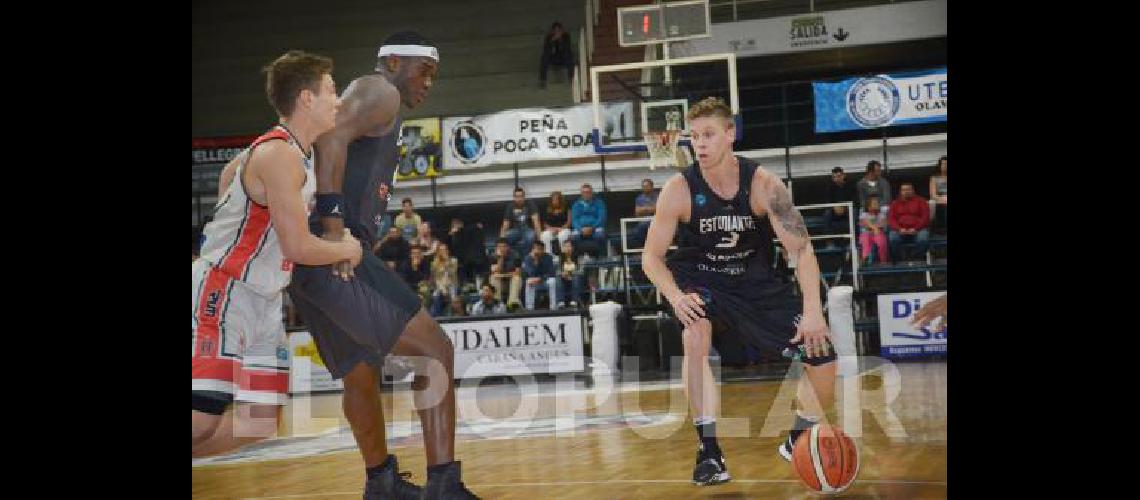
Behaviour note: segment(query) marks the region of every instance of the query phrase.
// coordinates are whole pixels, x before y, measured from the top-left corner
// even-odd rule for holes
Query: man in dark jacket
[[[565,66],[567,73],[567,81],[571,81],[575,64],[570,35],[566,33],[559,22],[554,22],[544,40],[540,66],[540,88],[546,88],[547,70],[550,65]]]

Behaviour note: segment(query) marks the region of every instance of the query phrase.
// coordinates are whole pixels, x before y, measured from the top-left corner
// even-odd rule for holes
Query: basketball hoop
[[[650,157],[649,168],[652,170],[658,167],[673,167],[680,168],[684,166],[683,153],[678,147],[678,141],[680,137],[681,130],[663,130],[665,131],[648,132],[643,135]]]

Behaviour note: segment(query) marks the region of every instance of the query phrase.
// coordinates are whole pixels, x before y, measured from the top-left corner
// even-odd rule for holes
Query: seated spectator
[[[570,239],[571,234],[569,222],[569,214],[570,210],[565,201],[561,191],[554,191],[551,195],[549,203],[543,213],[542,222],[545,228],[541,233],[541,240],[547,248],[552,248],[552,240],[557,237],[560,245]]]
[[[855,193],[853,185],[847,182],[846,174],[841,167],[836,166],[832,169],[831,178],[832,182],[828,184],[828,190],[827,203],[855,202]],[[825,223],[824,234],[832,235],[848,233],[850,229],[848,219],[847,208],[843,206],[836,206],[824,210],[824,219]],[[833,247],[836,243],[832,240],[828,240],[828,247]],[[860,213],[859,218],[863,217]]]
[[[518,253],[523,254],[527,252],[535,240],[537,232],[541,230],[541,224],[537,208],[533,201],[526,200],[523,188],[515,188],[512,202],[506,206],[499,236],[507,239],[509,245]]]
[[[947,211],[947,158],[945,155],[940,158],[930,179],[930,190],[931,198],[935,203],[933,227],[942,231],[946,229]]]
[[[560,290],[571,290],[571,294],[565,300],[567,307],[573,308],[577,307],[579,303],[585,303],[584,295],[585,273],[579,269],[575,257],[573,244],[569,241],[562,242],[561,252],[558,257],[558,268],[560,280]]]
[[[424,248],[424,256],[431,260],[435,255],[436,250],[440,242],[436,239],[432,233],[430,223],[424,222],[419,225],[417,235],[409,241],[411,245],[418,245]]]
[[[647,178],[643,180],[641,184],[642,192],[635,198],[635,217],[652,217],[655,213],[655,207],[657,199],[657,194],[654,190],[654,185],[652,180]],[[632,248],[643,248],[650,222],[651,221],[641,221],[635,227],[632,233],[629,237],[628,245]]]
[[[402,236],[409,241],[416,236],[418,228],[422,222],[422,218],[414,212],[413,201],[409,198],[402,199],[402,206],[401,213],[396,216],[393,221],[393,225],[400,229]]]
[[[391,215],[385,212],[376,215],[375,222],[377,227],[377,231],[375,234],[380,238],[387,234],[388,228],[393,225],[393,219]],[[386,204],[390,199],[390,192],[388,184],[386,182],[382,182],[378,190],[380,200]]]
[[[387,235],[388,229],[393,226],[393,217],[387,213],[384,213],[376,215],[375,220],[377,234],[380,239]]]
[[[887,216],[881,212],[877,196],[869,196],[867,200],[867,204],[859,218],[859,225],[860,229],[859,240],[862,251],[862,258],[865,264],[871,264],[872,246],[876,246],[878,250],[879,261],[883,263],[890,262],[890,257],[887,240]]]
[[[447,311],[446,317],[462,317],[467,316],[467,313],[465,301],[462,295],[457,295],[452,298]]]
[[[481,289],[480,300],[473,304],[471,311],[471,316],[498,314],[506,314],[506,306],[497,298],[497,289],[490,283],[485,283]]]
[[[431,316],[439,316],[443,314],[446,307],[453,297],[458,296],[458,260],[450,256],[449,247],[445,244],[439,243],[435,257],[431,260],[432,306],[430,312]]]
[[[521,290],[521,276],[520,261],[517,256],[509,246],[504,238],[500,238],[496,243],[495,254],[491,261],[488,279],[490,283],[495,284],[499,294],[498,298],[502,301],[502,291],[505,287],[509,290],[506,301],[508,308],[514,309],[522,305],[519,297]]]
[[[591,253],[596,257],[605,243],[606,207],[604,201],[599,198],[595,197],[591,185],[587,183],[581,186],[581,197],[572,205],[571,214],[572,227],[571,238],[580,252]],[[593,242],[593,248],[581,245],[582,241]]]
[[[375,245],[374,251],[375,255],[387,264],[389,268],[395,270],[398,264],[408,259],[410,255],[410,246],[408,242],[401,237],[400,229],[395,226],[390,226],[387,235]]]
[[[916,194],[912,182],[903,182],[900,187],[900,198],[891,203],[889,210],[889,221],[891,230],[889,234],[889,241],[892,256],[897,261],[904,260],[902,242],[913,242],[917,243],[916,252],[920,258],[925,256],[928,246],[930,215],[927,200]]]
[[[536,291],[545,290],[549,295],[549,309],[556,309],[559,302],[559,279],[551,255],[545,253],[545,245],[537,240],[533,245],[532,252],[524,258],[522,268],[526,276],[525,295],[525,306],[527,310],[535,310]]]
[[[571,81],[573,77],[573,72],[576,65],[570,36],[559,22],[554,22],[544,39],[542,56],[540,63],[540,88],[546,88],[548,66],[565,66],[567,73],[567,82]]]
[[[881,205],[888,206],[891,204],[891,191],[889,182],[881,175],[881,163],[876,160],[868,162],[865,175],[856,185],[856,192],[860,209],[866,206],[866,200],[869,195],[878,195]]]
[[[423,251],[422,247],[412,245],[409,258],[398,265],[397,272],[404,280],[421,298],[421,302],[426,306],[430,295],[430,288],[431,270],[429,261],[423,255]]]
[[[488,269],[487,257],[484,247],[485,236],[482,223],[478,222],[472,225],[465,225],[460,218],[452,218],[451,227],[444,240],[459,263],[459,278],[461,287],[471,284],[475,284],[472,291],[481,288],[481,282]]]

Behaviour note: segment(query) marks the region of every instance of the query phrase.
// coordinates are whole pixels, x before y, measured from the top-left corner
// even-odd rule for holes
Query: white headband
[[[378,57],[383,57],[388,55],[409,56],[421,56],[430,58],[438,62],[439,58],[437,49],[431,46],[417,45],[383,45],[378,52]]]

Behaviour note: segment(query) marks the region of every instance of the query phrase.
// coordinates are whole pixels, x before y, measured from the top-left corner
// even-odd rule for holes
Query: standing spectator
[[[894,260],[904,260],[902,243],[912,241],[916,243],[916,253],[920,256],[925,256],[928,246],[930,215],[927,200],[916,194],[912,182],[903,182],[900,187],[900,198],[891,203],[889,210],[889,221],[891,229],[889,236],[889,242]]]
[[[400,229],[402,236],[409,241],[416,236],[417,229],[422,222],[422,218],[414,212],[413,202],[409,197],[402,200],[402,206],[401,213],[394,218],[393,225]]]
[[[472,225],[467,225],[459,218],[452,218],[451,227],[444,240],[459,263],[459,277],[461,285],[476,284],[473,290],[480,288],[483,276],[487,273],[488,265],[486,252],[484,248],[485,232],[484,234],[482,223],[478,222]]]
[[[424,222],[419,225],[417,235],[410,241],[411,245],[418,245],[424,248],[424,256],[429,259],[434,258],[438,246],[440,242],[436,239],[432,233],[430,223]]]
[[[647,178],[643,180],[641,184],[642,192],[635,198],[635,216],[640,217],[652,217],[655,213],[657,194],[654,189],[654,185],[652,180]],[[650,221],[641,221],[637,225],[630,236],[629,246],[637,248],[643,247],[650,223]]]
[[[431,270],[429,261],[423,255],[423,249],[419,246],[412,246],[410,252],[409,258],[398,265],[397,272],[404,280],[421,298],[422,304],[427,305],[430,294],[430,288]]]
[[[571,233],[569,226],[569,207],[565,201],[561,191],[553,191],[551,195],[549,203],[544,211],[542,220],[544,227],[540,237],[547,248],[552,248],[552,240],[557,237],[560,245],[570,239]]]
[[[545,248],[543,242],[537,241],[533,245],[532,252],[523,260],[523,270],[526,276],[525,297],[525,306],[527,310],[535,310],[536,291],[545,290],[549,293],[549,309],[556,309],[559,302],[559,281],[551,255],[545,253]]]
[[[873,194],[878,196],[880,200],[880,204],[886,204],[888,207],[891,203],[891,191],[889,182],[881,174],[881,163],[876,160],[873,160],[868,163],[864,177],[857,183],[856,188],[860,208],[865,206],[867,197]]]
[[[395,226],[389,227],[387,235],[378,243],[374,249],[374,253],[392,269],[395,270],[400,263],[406,261],[410,255],[410,246],[408,242],[401,237],[400,229]]]
[[[603,200],[594,196],[592,186],[587,183],[581,186],[581,196],[572,206],[571,214],[572,228],[571,238],[580,252],[588,252],[587,248],[579,244],[583,240],[594,242],[596,255],[605,241],[606,206]]]
[[[944,155],[939,159],[934,172],[930,179],[930,192],[932,200],[935,202],[934,217],[934,223],[933,227],[940,230],[945,230],[947,222],[947,156]]]
[[[535,240],[537,232],[542,230],[537,208],[533,201],[526,200],[524,190],[520,187],[516,187],[513,193],[513,200],[505,208],[499,237],[507,238],[508,244],[520,254],[525,254]]]
[[[566,33],[562,25],[558,22],[554,22],[544,39],[542,55],[540,65],[540,88],[546,88],[548,66],[565,66],[567,73],[567,81],[572,81],[575,64],[570,34]]]
[[[558,266],[561,290],[571,290],[570,296],[566,299],[568,307],[573,308],[577,307],[579,303],[585,303],[584,296],[585,273],[579,270],[574,255],[574,248],[572,242],[566,241],[562,243]]]
[[[506,314],[506,306],[497,298],[497,289],[490,283],[486,283],[481,287],[480,300],[473,304],[471,312],[471,316],[498,314]]]
[[[437,252],[431,261],[432,305],[430,312],[432,316],[440,316],[452,298],[458,295],[458,260],[450,256],[449,246],[439,242]]]
[[[837,166],[831,170],[831,182],[828,186],[827,203],[834,203],[855,202],[855,197],[854,187],[847,182],[846,175],[841,167]],[[828,208],[824,211],[825,229],[825,234],[845,234],[849,232],[849,228],[847,208],[842,206]],[[833,242],[829,241],[828,247],[834,246]]]
[[[520,261],[503,237],[496,242],[495,255],[491,261],[488,281],[496,285],[495,289],[499,290],[499,299],[502,300],[502,290],[505,288],[509,289],[506,302],[509,308],[514,308],[520,305],[519,295],[521,291],[521,276]]]
[[[883,263],[890,262],[890,256],[888,247],[886,231],[887,225],[887,217],[881,212],[878,197],[873,195],[867,198],[867,204],[859,218],[859,224],[860,230],[859,239],[862,250],[862,257],[865,264],[871,264],[872,246],[876,246],[878,250],[879,261]]]

